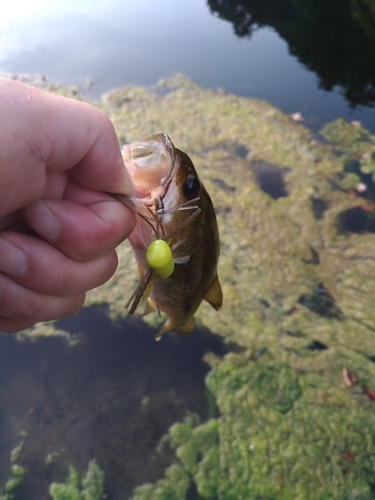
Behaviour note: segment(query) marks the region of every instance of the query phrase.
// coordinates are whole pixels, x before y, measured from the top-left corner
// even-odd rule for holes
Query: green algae
[[[243,355],[230,355],[209,374],[207,384],[216,395],[222,416],[219,421],[220,463],[221,479],[218,486],[218,498],[306,498],[319,499],[329,492],[333,498],[347,498],[357,487],[359,482],[367,481],[365,489],[370,492],[370,486],[374,479],[373,439],[375,422],[368,401],[359,402],[344,388],[332,388],[319,379],[295,370],[293,383],[285,383],[284,366],[270,355],[266,354],[256,361],[244,359]],[[279,374],[278,384],[263,392],[254,385],[254,376],[267,376],[270,368]],[[289,411],[274,404],[275,398],[282,398],[283,394],[289,404]],[[352,462],[344,458],[349,451],[356,459]]]
[[[18,446],[13,449],[10,455],[10,468],[9,475],[4,485],[0,485],[0,500],[14,500],[14,496],[15,492],[22,482],[22,478],[23,478],[27,471],[24,467],[14,462],[18,461],[18,460],[24,445],[24,440],[28,435],[24,432],[19,433],[23,439]]]
[[[49,492],[53,500],[101,500],[102,498],[104,487],[104,475],[97,463],[95,459],[89,463],[87,472],[81,481],[79,473],[71,464],[69,467],[69,473],[65,483],[52,483],[50,487]]]
[[[12,450],[10,458],[11,463],[13,464],[18,460],[25,443],[24,440],[22,440],[19,445],[18,445]]]
[[[215,400],[219,415],[203,424],[191,418],[172,427],[166,438],[174,451],[175,459],[160,481],[137,487],[131,500],[166,499],[184,499],[192,484],[202,498],[216,498],[220,500],[279,499],[372,498],[375,479],[374,448],[375,424],[373,404],[361,387],[375,388],[374,298],[375,280],[374,237],[367,224],[362,231],[352,231],[342,222],[353,209],[361,220],[370,217],[373,203],[347,191],[356,188],[362,174],[375,172],[373,161],[375,137],[360,125],[339,120],[325,126],[321,133],[328,143],[313,136],[311,132],[265,101],[253,100],[203,88],[179,74],[175,79],[165,79],[152,89],[128,87],[110,92],[96,105],[111,116],[120,142],[128,142],[160,132],[167,132],[176,146],[189,154],[214,202],[221,236],[220,278],[224,294],[224,306],[219,313],[203,303],[196,320],[238,347],[241,352],[228,354],[224,359],[206,356],[211,369],[207,379],[208,390]],[[88,293],[87,305],[109,303],[112,318],[127,314],[123,307],[140,280],[130,248],[126,242],[118,247],[119,267],[114,277],[105,285]],[[274,181],[281,176],[286,193],[275,199],[261,187],[261,172]],[[342,375],[344,367],[357,375],[358,383],[351,387],[345,385]],[[359,163],[359,171],[352,171],[353,160]],[[154,325],[160,320],[151,317]]]
[[[70,464],[68,476],[64,483],[51,483],[49,490],[51,500],[102,500],[104,487],[104,475],[94,458],[89,464],[85,475],[82,479],[76,469]],[[1,491],[0,487],[0,500],[14,500],[15,491],[21,483],[23,477],[27,472],[25,468],[19,465],[14,464],[11,469],[11,474]]]
[[[366,130],[357,122],[350,123],[342,119],[337,120],[328,124],[322,129],[321,133],[326,138],[336,147],[336,152],[340,154],[343,158],[344,168],[345,173],[342,179],[342,184],[346,183],[348,188],[355,188],[360,179],[358,174],[372,174],[372,180],[375,180],[375,137]],[[352,172],[355,167],[358,173]],[[351,176],[353,180],[349,182]],[[354,183],[357,179],[357,184]]]
[[[59,455],[58,453],[54,451],[47,454],[44,460],[45,465],[49,466],[53,465],[56,461]]]
[[[79,335],[73,335],[70,333],[60,329],[57,329],[53,321],[49,322],[39,323],[35,326],[23,331],[17,333],[17,340],[22,341],[26,340],[30,341],[35,341],[39,338],[44,337],[55,337],[59,336],[67,340],[68,345],[72,347],[78,344],[79,340]]]
[[[168,444],[174,449],[179,462],[171,465],[166,472],[166,477],[158,481],[156,485],[148,484],[136,488],[132,500],[151,500],[184,499],[191,483],[195,483],[199,495],[205,498],[209,498],[215,495],[219,478],[218,429],[218,422],[214,418],[204,423],[200,423],[198,416],[190,415],[181,423],[176,423],[171,427],[168,435],[163,438],[160,448]]]

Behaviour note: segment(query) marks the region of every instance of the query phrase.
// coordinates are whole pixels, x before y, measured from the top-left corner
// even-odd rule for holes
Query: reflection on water
[[[296,2],[288,0],[268,0],[260,2],[252,0],[241,0],[234,2],[227,0],[208,0],[211,11],[232,22],[237,36],[249,37],[260,27],[272,27],[288,44],[290,52],[307,68],[318,74],[320,88],[331,92],[335,86],[339,86],[351,106],[375,104],[375,66],[369,62],[375,60],[375,12],[372,0],[360,1],[343,0],[339,2],[319,2],[308,0]]]
[[[347,0],[340,2],[291,2],[272,0],[258,2],[211,0],[207,4],[206,0],[165,0],[156,3],[149,0],[128,1],[114,0],[89,2],[85,0],[48,2],[41,0],[43,8],[35,8],[32,15],[18,15],[8,19],[3,8],[0,23],[0,72],[44,74],[53,81],[76,85],[91,97],[98,97],[104,92],[123,85],[153,85],[161,78],[182,72],[202,85],[214,88],[221,87],[240,95],[265,99],[288,113],[302,112],[308,126],[316,130],[324,123],[340,117],[361,120],[366,127],[375,130],[375,114],[366,108],[353,111],[346,102],[363,104],[374,101],[374,68],[373,17],[349,11],[349,5],[366,4]],[[239,35],[253,33],[250,39],[237,37],[228,23],[210,13],[210,8],[217,14],[233,22]],[[14,0],[13,5],[21,4],[24,0]]]
[[[16,500],[47,497],[48,484],[55,480],[64,481],[67,473],[67,463],[71,463],[82,472],[86,470],[88,461],[95,456],[106,477],[106,491],[111,499],[126,499],[133,487],[147,481],[154,481],[161,476],[168,461],[167,457],[156,455],[155,446],[173,423],[180,420],[189,412],[198,413],[203,419],[207,417],[207,403],[204,391],[204,377],[209,369],[202,360],[204,353],[211,351],[222,355],[225,349],[218,338],[205,330],[198,330],[190,337],[167,335],[159,342],[154,341],[155,330],[135,319],[122,320],[114,325],[107,317],[105,308],[83,309],[77,316],[58,321],[58,327],[79,335],[79,345],[70,348],[65,339],[58,338],[40,339],[34,343],[16,341],[14,336],[0,334],[0,348],[2,355],[0,372],[0,486],[8,475],[10,451],[20,442],[19,432],[24,431],[28,433],[19,461],[27,470],[26,478],[16,493]],[[46,455],[53,452],[58,454],[56,462],[48,467],[44,462]]]

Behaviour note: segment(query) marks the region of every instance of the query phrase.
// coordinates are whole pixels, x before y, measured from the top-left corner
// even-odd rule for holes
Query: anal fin
[[[155,340],[160,340],[160,337],[165,333],[169,331],[173,331],[180,334],[184,335],[188,335],[192,333],[194,329],[195,325],[194,316],[191,320],[184,324],[177,327],[174,327],[172,323],[169,319],[167,321],[164,325],[159,331],[155,337]]]

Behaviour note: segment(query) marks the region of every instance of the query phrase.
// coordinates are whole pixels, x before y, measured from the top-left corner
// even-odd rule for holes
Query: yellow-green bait
[[[146,253],[146,260],[150,268],[152,268],[155,272],[156,277],[161,278],[168,278],[173,273],[174,267],[174,261],[170,247],[166,241],[159,239],[152,242],[149,246]]]

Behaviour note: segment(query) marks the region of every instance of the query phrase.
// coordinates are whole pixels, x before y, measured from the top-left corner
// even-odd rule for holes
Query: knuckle
[[[25,297],[19,301],[17,315],[19,318],[26,319],[30,319],[39,316],[41,312],[41,308],[44,306],[40,303],[39,296],[35,294],[29,294]]]
[[[50,293],[53,295],[59,295],[66,290],[69,286],[70,281],[70,277],[65,267],[66,266],[63,266],[55,268],[54,273],[53,280],[52,278],[50,285],[49,283],[50,289]]]

